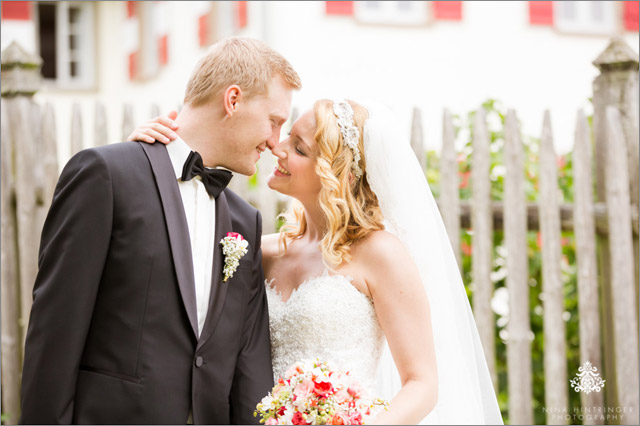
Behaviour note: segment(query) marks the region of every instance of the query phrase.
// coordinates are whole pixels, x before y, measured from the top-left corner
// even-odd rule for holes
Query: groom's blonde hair
[[[360,135],[358,146],[361,156],[359,165],[364,172],[362,177],[358,179],[352,173],[354,158],[353,151],[345,146],[333,108],[333,100],[318,100],[313,107],[316,123],[314,139],[317,144],[316,163],[315,170],[321,181],[321,188],[318,198],[319,204],[326,219],[327,226],[321,244],[323,259],[326,265],[335,267],[351,260],[350,249],[352,244],[364,238],[374,231],[384,229],[383,218],[376,195],[370,187],[367,178],[363,139],[365,121],[368,117],[368,111],[362,106],[352,101],[349,102],[354,112],[354,123],[357,127]],[[288,242],[301,236],[306,232],[307,224],[303,206],[295,199],[290,208],[284,215],[286,222],[281,229],[280,241],[285,251]]]
[[[299,76],[288,61],[280,54],[261,41],[254,39],[242,37],[229,37],[217,42],[210,47],[208,52],[197,64],[187,85],[184,103],[193,106],[203,105],[231,85],[238,85],[246,98],[267,93],[269,84],[275,74],[279,74],[292,89],[301,89],[301,82]]]

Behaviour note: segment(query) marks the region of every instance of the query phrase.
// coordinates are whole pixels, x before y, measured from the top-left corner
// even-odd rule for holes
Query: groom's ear
[[[232,85],[227,88],[224,93],[224,100],[223,98],[225,112],[227,116],[231,117],[235,113],[237,109],[238,103],[242,97],[242,91],[238,85]]]

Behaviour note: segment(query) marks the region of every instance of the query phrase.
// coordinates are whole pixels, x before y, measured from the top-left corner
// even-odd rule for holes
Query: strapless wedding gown
[[[378,365],[385,341],[383,332],[378,322],[372,300],[353,286],[350,277],[339,275],[329,275],[326,270],[322,275],[308,279],[295,289],[287,301],[283,301],[281,294],[272,286],[274,279],[266,283],[268,302],[274,381],[283,376],[287,369],[296,362],[317,359],[328,362],[333,368],[351,372],[354,378],[362,385],[371,389],[375,386]]]

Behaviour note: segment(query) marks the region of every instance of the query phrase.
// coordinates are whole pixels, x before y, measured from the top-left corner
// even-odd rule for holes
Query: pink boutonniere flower
[[[228,232],[225,237],[220,242],[223,248],[224,262],[223,272],[224,274],[223,283],[233,276],[239,265],[239,261],[247,252],[248,243],[241,234],[234,232]]]

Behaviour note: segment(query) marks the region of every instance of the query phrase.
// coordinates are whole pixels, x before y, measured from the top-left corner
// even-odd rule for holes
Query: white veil
[[[423,172],[408,141],[399,137],[398,125],[391,111],[382,105],[369,102],[364,104],[369,113],[364,129],[364,149],[367,179],[378,198],[385,221],[386,229],[404,242],[417,266],[430,303],[431,316],[438,374],[438,401],[434,409],[422,422],[428,424],[504,424],[501,415],[474,319],[457,265],[442,219]],[[378,373],[376,389],[380,397],[391,400],[401,387],[399,376],[386,343]]]

